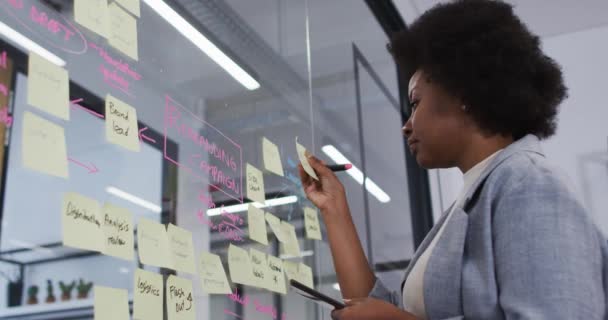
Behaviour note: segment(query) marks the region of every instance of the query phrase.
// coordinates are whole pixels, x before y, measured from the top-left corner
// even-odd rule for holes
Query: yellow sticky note
[[[169,240],[169,244],[172,255],[174,268],[175,270],[192,274],[195,274],[195,268],[194,251],[192,237],[192,233],[185,229],[176,226],[172,224],[169,224],[167,230]]]
[[[74,0],[74,18],[76,22],[101,36],[108,38],[109,25],[108,10],[107,0]]]
[[[228,263],[230,275],[232,282],[235,283],[247,285],[254,285],[252,264],[249,255],[246,250],[234,245],[230,244],[228,250]]]
[[[268,139],[264,137],[262,143],[263,157],[264,165],[265,169],[278,175],[284,176],[284,172],[278,147]]]
[[[264,211],[250,204],[248,207],[248,226],[250,240],[251,239],[265,245],[268,245],[267,231]]]
[[[297,152],[299,159],[306,173],[314,179],[319,180],[314,170],[310,165],[308,161],[307,152],[306,148],[299,144],[298,141],[298,137],[295,138]]]
[[[163,280],[162,275],[137,268],[134,274],[133,307],[133,320],[163,320]]]
[[[298,267],[298,281],[307,286],[314,289],[314,282],[312,269],[308,266],[302,263],[300,263]]]
[[[262,171],[247,163],[246,167],[247,193],[247,198],[248,198],[261,204],[265,204],[265,191]]]
[[[83,249],[101,252],[104,252],[104,241],[102,225],[102,219],[99,210],[99,203],[95,200],[76,193],[69,192],[64,194],[62,209],[62,221],[63,245]]]
[[[105,245],[104,246],[104,254],[113,256],[132,261],[134,257],[134,235],[133,216],[131,212],[127,209],[119,207],[106,203],[102,209],[103,228]]]
[[[291,261],[283,260],[283,264],[286,275],[289,280],[295,280],[311,288],[314,288],[314,282],[312,269],[308,266],[302,263],[298,263]]]
[[[266,254],[257,250],[250,248],[250,254],[253,276],[253,285],[260,288],[268,288],[268,267],[266,258]]]
[[[304,210],[305,226],[306,234],[307,238],[311,239],[322,240],[322,237],[320,225],[317,212],[316,210],[305,206]]]
[[[116,2],[120,4],[123,8],[127,10],[133,14],[138,17],[140,17],[140,0],[116,0]]]
[[[65,120],[69,120],[69,81],[68,72],[63,68],[34,53],[30,53],[28,61],[28,80],[27,103],[54,116]]]
[[[22,159],[23,165],[27,168],[51,175],[64,178],[68,178],[68,164],[67,151],[64,128],[25,110],[23,117],[22,140]]]
[[[283,294],[286,294],[286,286],[284,272],[284,268],[283,261],[276,257],[269,255],[267,259],[268,263],[269,277],[268,275],[267,289],[271,291]]]
[[[225,271],[219,256],[217,255],[206,252],[201,252],[199,273],[202,289],[208,294],[228,294],[232,293]]]
[[[123,289],[118,289],[100,286],[94,286],[94,320],[129,320],[130,318],[128,299],[128,291]]]
[[[139,256],[141,263],[158,267],[173,268],[173,265],[170,252],[168,238],[165,226],[157,222],[144,218],[140,218],[137,230],[137,239]]]
[[[182,278],[172,275],[170,275],[167,280],[167,284],[166,297],[168,320],[195,320],[196,316],[196,312],[193,293],[192,281],[188,279]]]
[[[282,243],[286,254],[296,257],[300,257],[301,255],[299,244],[295,230],[295,227],[291,224],[285,221],[281,221],[281,227],[286,236],[286,242]]]
[[[137,20],[113,2],[109,6],[109,31],[108,40],[110,45],[119,50],[134,60],[138,60],[138,45],[137,24]]]
[[[294,280],[299,281],[299,263],[287,260],[283,260],[283,264],[285,273],[289,281],[290,280]]]
[[[286,234],[281,225],[281,221],[279,218],[272,214],[267,212],[265,215],[265,218],[269,225],[270,225],[271,229],[277,238],[281,243],[285,243],[289,240]]]
[[[138,126],[136,109],[120,100],[108,94],[106,97],[105,108],[106,137],[107,141],[121,146],[129,150],[138,152],[140,149],[140,145],[138,137]]]

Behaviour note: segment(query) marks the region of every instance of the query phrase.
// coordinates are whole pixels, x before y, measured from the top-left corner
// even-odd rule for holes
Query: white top
[[[404,309],[420,319],[427,319],[424,300],[423,283],[423,279],[429,258],[436,244],[456,207],[461,207],[466,194],[490,162],[502,149],[496,152],[474,166],[464,174],[464,185],[457,199],[449,213],[444,223],[425,251],[421,254],[416,263],[413,267],[404,285],[402,294]]]

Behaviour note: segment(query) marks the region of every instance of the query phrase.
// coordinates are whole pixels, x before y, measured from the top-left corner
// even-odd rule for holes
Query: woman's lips
[[[407,142],[408,147],[410,147],[410,150],[413,154],[416,149],[418,142],[421,142],[417,139],[408,139]]]
[[[408,141],[408,145],[411,152],[414,153],[416,150],[416,146],[417,148],[418,141]]]

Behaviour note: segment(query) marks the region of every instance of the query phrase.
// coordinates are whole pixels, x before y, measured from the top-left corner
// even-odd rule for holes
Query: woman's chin
[[[424,156],[424,154],[419,152],[416,152],[414,155],[417,162],[419,166],[425,169],[433,169],[436,167],[433,163],[430,158]]]

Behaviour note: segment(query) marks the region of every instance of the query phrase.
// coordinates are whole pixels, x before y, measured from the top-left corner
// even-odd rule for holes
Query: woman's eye
[[[412,110],[416,109],[416,108],[418,105],[419,101],[415,100],[416,101],[411,101],[410,104],[410,108],[411,106]]]

